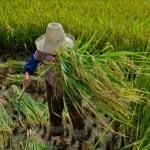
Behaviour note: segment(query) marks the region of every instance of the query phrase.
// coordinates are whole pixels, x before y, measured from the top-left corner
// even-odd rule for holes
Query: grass
[[[30,1],[14,0],[16,1],[9,0],[5,4],[5,0],[1,0],[0,3],[1,6],[0,11],[0,23],[1,21],[0,30],[0,37],[1,53],[19,52],[34,51],[35,47],[34,42],[36,38],[45,33],[45,28],[49,22],[59,22],[63,25],[66,32],[71,33],[77,38],[82,38],[83,42],[88,41],[91,36],[96,32],[96,35],[93,40],[93,44],[97,43],[96,45],[98,49],[100,49],[107,44],[111,44],[115,51],[125,50],[130,51],[145,51],[149,49],[150,19],[149,15],[150,13],[150,2],[147,0],[140,1],[142,0],[131,1],[125,0],[113,0],[105,1],[103,0],[97,1],[86,0],[88,1],[70,0],[61,1],[55,0],[49,1],[45,0],[41,1],[34,0]]]

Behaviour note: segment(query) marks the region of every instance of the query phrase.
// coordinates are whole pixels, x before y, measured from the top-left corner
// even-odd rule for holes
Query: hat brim
[[[57,42],[56,43],[52,41],[48,41],[47,43],[45,36],[46,38],[46,34],[43,35],[38,38],[37,39],[35,42],[37,50],[38,50],[46,54],[56,55],[56,51],[58,50],[61,54],[62,52],[62,50],[64,47],[69,48],[73,47],[74,43],[75,43],[75,39],[73,35],[69,34],[66,33],[65,35],[65,39],[63,41]]]

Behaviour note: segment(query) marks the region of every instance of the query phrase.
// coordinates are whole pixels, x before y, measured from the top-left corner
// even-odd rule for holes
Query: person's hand
[[[27,71],[25,74],[25,77],[23,83],[23,88],[24,88],[28,85],[29,85],[31,81],[30,79],[30,75]]]

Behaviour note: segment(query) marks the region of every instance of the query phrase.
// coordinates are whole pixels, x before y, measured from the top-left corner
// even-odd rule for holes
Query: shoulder
[[[56,62],[56,59],[57,57],[53,55],[47,54],[44,53],[38,50],[37,49],[34,55],[35,59],[41,61],[52,62]]]

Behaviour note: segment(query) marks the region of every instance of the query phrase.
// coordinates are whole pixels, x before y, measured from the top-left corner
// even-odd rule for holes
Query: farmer
[[[33,75],[35,70],[37,67],[39,62],[54,62],[54,63],[58,62],[58,59],[56,55],[56,49],[60,54],[62,49],[62,48],[66,47],[68,49],[72,47],[73,47],[75,40],[73,36],[68,34],[65,34],[62,25],[59,23],[49,23],[46,29],[46,34],[45,34],[41,36],[35,41],[36,47],[37,49],[35,53],[31,55],[28,61],[25,65],[24,67],[25,77],[23,83],[23,87],[27,86],[30,82],[30,75]],[[55,96],[54,91],[53,85],[56,83],[55,80],[52,75],[54,71],[55,70],[51,69],[46,72],[46,82],[47,98],[49,110],[51,127],[51,135],[54,136],[59,136],[60,138],[60,144],[56,145],[58,149],[65,149],[68,145],[66,142],[66,138],[64,134],[64,128],[62,122],[62,113],[64,106],[63,95],[59,98]],[[87,150],[87,146],[86,142],[87,132],[85,122],[85,120],[83,116],[74,106],[71,102],[71,101],[65,99],[67,107],[72,123],[74,131],[75,134],[80,143],[81,149],[83,150]],[[80,103],[79,99],[78,102]]]

